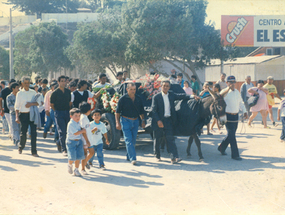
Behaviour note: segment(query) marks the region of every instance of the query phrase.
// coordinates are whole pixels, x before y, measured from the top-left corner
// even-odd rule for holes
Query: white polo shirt
[[[236,89],[234,91],[230,90],[229,91],[224,97],[224,99],[226,103],[226,113],[231,113],[235,114],[239,112],[239,110],[242,110],[243,113],[245,113],[247,112],[242,99],[241,96],[240,92]],[[220,92],[221,95],[225,90],[226,92],[226,89],[225,89]]]
[[[16,96],[15,106],[15,110],[19,110],[19,112],[30,112],[30,108],[26,108],[25,106],[27,102],[31,102],[32,99],[35,94],[36,96],[36,92],[30,88],[27,92],[24,88],[18,92]],[[39,101],[38,102],[39,104]]]

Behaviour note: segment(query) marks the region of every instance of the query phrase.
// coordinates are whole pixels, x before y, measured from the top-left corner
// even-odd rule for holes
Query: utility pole
[[[10,65],[9,63],[10,67],[10,79],[14,78],[13,62],[13,45],[12,30],[12,10],[10,7],[10,29],[9,42],[10,54],[9,61]]]

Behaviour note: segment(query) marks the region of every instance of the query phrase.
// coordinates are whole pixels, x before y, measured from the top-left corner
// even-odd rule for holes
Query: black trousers
[[[162,120],[164,127],[165,128],[159,128],[155,130],[154,131],[154,153],[157,159],[158,158],[159,159],[161,155],[160,154],[160,149],[161,143],[162,141],[166,141],[167,147],[167,152],[171,154],[171,158],[174,159],[174,158],[178,158],[178,153],[177,148],[175,143],[175,139],[173,133],[173,127],[172,122],[170,117],[166,118],[163,118]]]
[[[24,149],[26,144],[27,134],[28,127],[30,126],[31,130],[31,152],[32,154],[36,154],[37,153],[36,144],[37,135],[36,128],[36,124],[35,126],[34,122],[30,121],[30,113],[19,113],[20,125],[20,140],[19,149]]]
[[[236,136],[236,131],[238,127],[238,122],[228,122],[226,123],[227,135],[222,142],[219,147],[219,149],[223,152],[225,151],[229,144],[230,144],[231,148],[231,154],[232,158],[234,158],[239,157],[239,153],[237,145]],[[238,114],[236,115],[227,114],[227,120],[232,121],[237,121],[238,119]]]

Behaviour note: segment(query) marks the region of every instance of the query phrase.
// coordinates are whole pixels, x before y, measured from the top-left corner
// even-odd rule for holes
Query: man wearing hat
[[[277,90],[275,85],[273,85],[274,78],[272,76],[268,76],[267,79],[267,84],[264,85],[264,88],[268,89],[267,99],[269,107],[269,111],[267,113],[269,112],[269,117],[273,124],[273,126],[277,126],[278,124],[275,123],[272,110],[273,105],[275,105],[275,96],[281,100],[282,100],[278,94]]]
[[[235,87],[236,80],[234,76],[228,76],[227,79],[227,83],[228,87],[223,90],[222,90],[220,94],[224,96],[224,99],[226,103],[226,108],[227,124],[226,122],[227,135],[219,146],[217,151],[220,151],[222,155],[226,155],[225,150],[230,143],[231,147],[231,155],[232,159],[237,160],[242,160],[239,155],[236,138],[236,132],[238,125],[238,114],[240,109],[241,109],[244,115],[244,119],[248,117],[247,112],[242,99],[240,93]]]

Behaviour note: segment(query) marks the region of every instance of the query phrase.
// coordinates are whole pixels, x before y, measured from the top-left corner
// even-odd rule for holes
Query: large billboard
[[[285,46],[285,15],[280,15],[248,16],[233,16],[223,15],[221,19],[221,38],[224,44],[224,45],[247,46],[251,47],[256,46],[270,46],[280,47]]]

